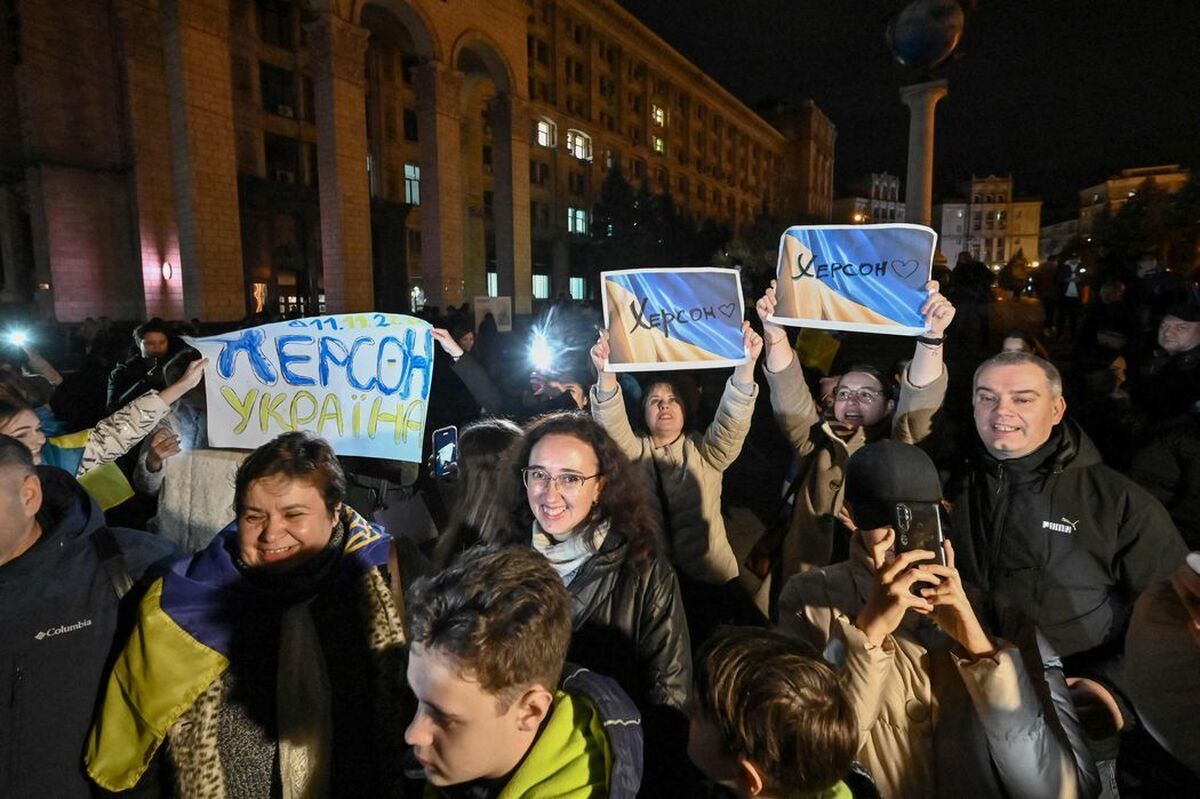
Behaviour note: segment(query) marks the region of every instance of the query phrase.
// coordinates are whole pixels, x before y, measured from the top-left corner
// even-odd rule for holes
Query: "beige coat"
[[[949,639],[928,621],[909,612],[900,628],[876,648],[852,622],[864,605],[873,580],[866,553],[855,538],[850,561],[796,575],[787,583],[780,598],[780,629],[809,642],[843,672],[846,688],[858,720],[861,746],[857,759],[873,773],[883,797],[970,797],[976,799],[991,797],[1072,797],[1097,795],[1098,785],[1093,767],[1081,753],[1084,746],[1061,672],[1028,663],[1028,654],[998,638],[995,656],[976,660],[960,656]]]
[[[630,425],[619,385],[614,395],[602,399],[596,387],[591,389],[590,408],[593,416],[642,472],[645,484],[661,521],[667,509],[660,507],[657,485],[661,482],[671,518],[671,528],[663,527],[671,563],[693,579],[711,583],[724,583],[739,576],[738,563],[729,542],[721,512],[721,496],[724,471],[739,455],[749,428],[758,391],[757,383],[748,394],[730,379],[726,384],[716,416],[703,435],[695,433],[680,437],[668,446],[655,447],[649,437],[635,434]]]
[[[824,421],[805,382],[799,362],[794,356],[789,366],[777,373],[766,371],[772,406],[778,424],[800,459],[798,478],[800,482],[794,502],[791,525],[782,545],[781,572],[776,578],[782,582],[801,570],[802,564],[824,565],[830,562],[837,529],[835,515],[842,507],[844,468],[849,457],[872,438],[872,432],[860,427],[849,439],[838,438]],[[930,434],[933,417],[944,401],[948,379],[946,370],[928,386],[918,388],[910,383],[907,368],[901,379],[900,393],[891,421],[891,437],[909,444],[917,443]]]

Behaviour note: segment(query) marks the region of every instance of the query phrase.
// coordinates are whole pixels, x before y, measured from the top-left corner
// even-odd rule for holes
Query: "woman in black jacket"
[[[512,463],[514,492],[510,527],[502,534],[502,542],[531,546],[547,557],[571,593],[574,629],[567,660],[616,679],[641,708],[646,726],[647,777],[686,763],[686,717],[682,714],[691,683],[690,639],[676,575],[659,549],[659,532],[636,470],[601,426],[585,413],[565,412],[543,416],[528,425]]]

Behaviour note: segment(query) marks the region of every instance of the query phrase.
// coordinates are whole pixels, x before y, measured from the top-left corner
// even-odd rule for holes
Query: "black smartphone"
[[[942,566],[946,565],[943,543],[944,539],[940,516],[937,504],[924,502],[916,503],[896,502],[892,508],[892,524],[895,535],[895,550],[897,554],[913,550],[923,549],[935,553],[935,561]]]
[[[458,451],[458,434],[456,426],[447,426],[434,431],[432,441],[434,456],[434,477],[444,477],[456,471]]]

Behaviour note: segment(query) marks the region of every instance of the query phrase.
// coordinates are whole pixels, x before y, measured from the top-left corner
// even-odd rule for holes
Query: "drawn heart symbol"
[[[915,273],[919,267],[919,262],[916,260],[909,260],[905,261],[893,260],[891,263],[892,270],[903,278],[907,279]]]
[[[732,318],[733,314],[736,309],[736,304],[732,303],[719,305],[719,309],[722,314],[728,318]]]

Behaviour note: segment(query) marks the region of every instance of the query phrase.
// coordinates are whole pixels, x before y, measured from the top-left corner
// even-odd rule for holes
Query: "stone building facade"
[[[974,177],[964,187],[966,197],[959,199],[946,199],[933,207],[932,225],[938,233],[938,248],[950,264],[955,264],[959,252],[966,251],[974,258],[997,268],[1019,253],[1028,261],[1038,259],[1041,210],[1041,199],[1013,198],[1013,177],[990,175],[985,177]]]
[[[515,312],[528,312],[536,298],[586,290],[580,246],[589,237],[593,204],[607,171],[618,164],[631,182],[671,193],[683,211],[740,229],[764,213],[793,219],[830,217],[836,130],[811,101],[769,122],[742,104],[612,0],[67,0],[12,0],[0,46],[0,304],[34,304],[42,317],[75,322],[87,316],[192,318],[231,322],[259,310],[291,312],[409,310],[416,301],[442,306],[489,294],[513,297]]]

